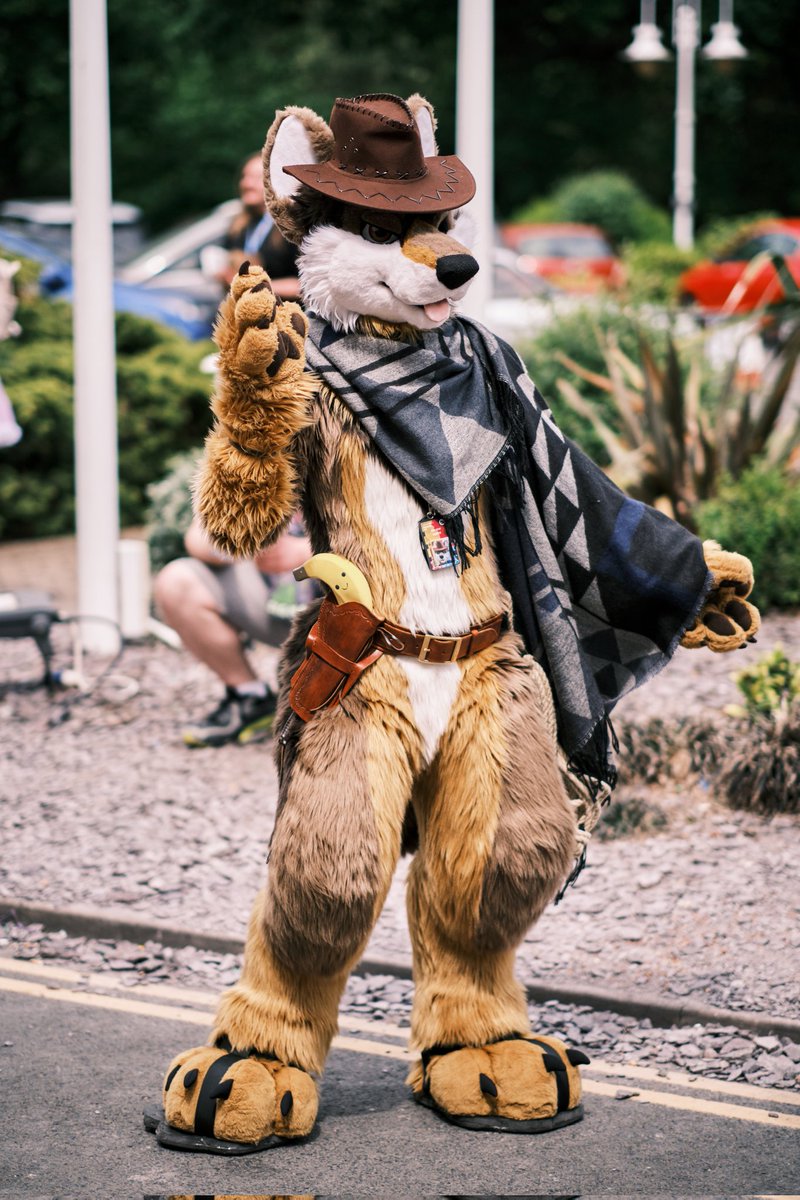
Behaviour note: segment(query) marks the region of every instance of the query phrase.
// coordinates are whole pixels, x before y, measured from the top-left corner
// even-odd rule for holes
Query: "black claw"
[[[305,323],[300,314],[295,312],[290,318],[290,322],[295,331],[299,334],[303,336],[305,335]]]
[[[543,1062],[546,1069],[550,1072],[555,1072],[559,1070],[563,1070],[563,1064],[558,1056],[550,1050],[543,1053]]]
[[[256,327],[262,329],[269,328],[273,321],[273,317],[271,316],[265,316],[261,318],[256,323]]]
[[[293,1106],[293,1095],[291,1091],[286,1091],[282,1097],[280,1103],[280,1110],[283,1117],[286,1118],[290,1112]]]
[[[273,289],[269,280],[265,279],[258,283],[251,289],[251,293],[255,293],[264,290],[268,290],[273,293]]]
[[[245,260],[241,265],[237,273],[242,276],[249,274],[250,264],[250,260]]]
[[[570,1064],[574,1066],[584,1065],[588,1065],[591,1060],[582,1050],[571,1048],[567,1050],[567,1057]]]
[[[168,1090],[172,1082],[181,1067],[178,1065],[173,1068],[169,1074],[165,1082],[164,1087],[164,1091]]]
[[[211,1092],[209,1098],[213,1100],[226,1100],[230,1094],[233,1084],[233,1079],[227,1079],[222,1081],[215,1090]]]
[[[493,1080],[483,1073],[480,1073],[479,1078],[480,1087],[482,1092],[495,1098],[498,1094],[497,1088]]]
[[[189,1070],[184,1077],[183,1082],[185,1087],[188,1088],[192,1087],[198,1077],[199,1072],[197,1068]]]

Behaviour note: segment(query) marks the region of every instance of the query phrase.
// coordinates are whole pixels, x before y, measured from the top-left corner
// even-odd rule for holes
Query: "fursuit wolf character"
[[[474,195],[474,180],[459,158],[438,154],[432,108],[423,98],[379,94],[336,100],[329,125],[309,109],[290,107],[277,114],[264,148],[266,202],[282,233],[301,247],[299,268],[306,311],[277,299],[263,270],[242,266],[218,319],[219,376],[196,504],[210,536],[227,552],[248,556],[277,536],[301,503],[316,554],[306,571],[326,581],[330,594],[300,621],[284,651],[276,743],[280,793],[266,886],[251,914],[242,979],[221,997],[209,1045],[179,1053],[165,1075],[162,1111],[150,1110],[145,1121],[165,1147],[246,1154],[310,1134],[317,1116],[317,1082],[337,1026],[338,1001],[384,902],[403,845],[417,848],[407,883],[415,984],[410,1040],[419,1057],[408,1078],[412,1095],[438,1114],[469,1129],[539,1133],[580,1120],[582,1051],[530,1031],[525,995],[513,974],[515,948],[569,876],[586,836],[587,812],[613,781],[607,716],[618,698],[662,669],[679,643],[732,650],[758,631],[749,562],[698,540],[662,514],[625,496],[560,432],[514,350],[456,310],[477,270],[459,210]]]

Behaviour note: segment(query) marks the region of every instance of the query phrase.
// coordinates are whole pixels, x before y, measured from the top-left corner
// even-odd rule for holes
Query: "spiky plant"
[[[750,735],[729,758],[720,776],[720,785],[729,804],[734,808],[751,810],[762,813],[800,812],[800,704],[784,704],[770,719],[758,718],[750,723]]]
[[[775,345],[770,362],[759,381],[740,371],[737,354],[721,382],[715,403],[700,402],[705,365],[704,334],[680,345],[671,331],[663,333],[664,356],[658,357],[653,335],[638,327],[639,362],[623,352],[614,333],[594,329],[607,374],[590,371],[564,353],[556,353],[557,360],[578,378],[607,394],[617,414],[613,427],[567,377],[557,381],[564,402],[593,428],[609,455],[608,475],[626,492],[664,510],[692,529],[696,503],[713,496],[721,476],[737,477],[750,461],[762,454],[773,466],[788,463],[800,440],[800,417],[785,431],[778,426],[800,352],[800,316],[793,296],[789,319]]]

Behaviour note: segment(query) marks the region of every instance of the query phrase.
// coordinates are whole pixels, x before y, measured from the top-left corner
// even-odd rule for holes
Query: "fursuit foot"
[[[582,1051],[568,1048],[556,1038],[513,1034],[482,1046],[435,1046],[424,1052],[408,1078],[414,1098],[448,1121],[472,1130],[527,1134],[548,1132],[582,1120],[580,1065],[590,1062]]]
[[[170,1064],[163,1084],[163,1105],[148,1106],[143,1113],[145,1130],[154,1133],[159,1144],[171,1149],[235,1156],[253,1153],[308,1136],[314,1127],[318,1106],[317,1087],[308,1073],[253,1050],[238,1052],[219,1045],[201,1047],[182,1052]]]

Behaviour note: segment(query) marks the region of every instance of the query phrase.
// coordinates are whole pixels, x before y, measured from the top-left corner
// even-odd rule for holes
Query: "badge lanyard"
[[[452,544],[441,519],[430,513],[419,522],[419,533],[421,545],[430,571],[437,571],[451,568],[460,569],[460,560],[457,548]]]

